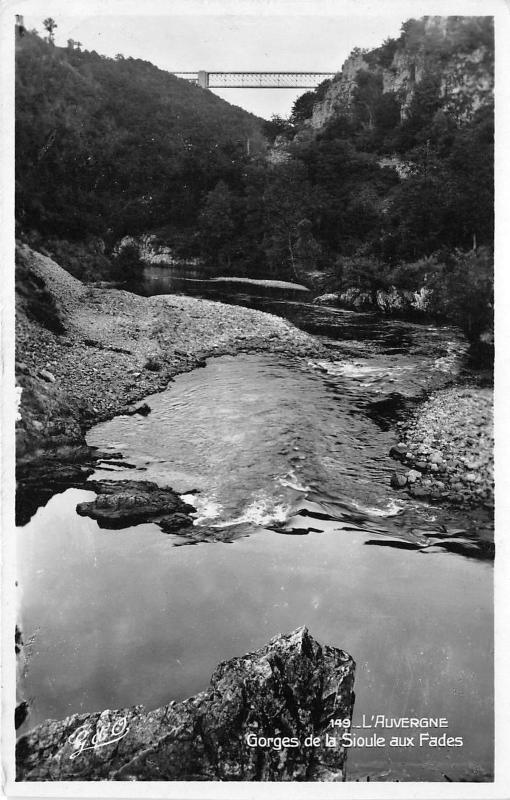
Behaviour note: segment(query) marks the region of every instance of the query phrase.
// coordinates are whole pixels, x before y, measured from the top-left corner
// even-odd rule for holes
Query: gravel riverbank
[[[492,508],[494,500],[493,461],[494,436],[493,431],[493,394],[491,389],[472,386],[450,387],[437,392],[420,406],[410,423],[400,423],[402,429],[402,439],[389,453],[407,468],[394,473],[392,477],[392,485],[418,498],[444,499],[457,504],[477,504]]]
[[[146,298],[121,290],[95,288],[83,284],[48,258],[21,245],[17,252],[16,379],[22,390],[17,435],[18,466],[21,472],[37,460],[55,456],[63,461],[85,445],[84,432],[95,423],[134,408],[134,404],[147,395],[163,389],[174,376],[203,365],[206,357],[250,351],[280,352],[303,357],[326,355],[317,340],[280,318],[257,310],[183,296],[163,295]],[[438,391],[420,406],[412,420],[402,425],[401,439],[390,452],[403,465],[392,476],[392,486],[417,498],[493,506],[493,465],[492,390],[465,385]]]
[[[260,350],[303,356],[317,355],[321,350],[316,340],[284,320],[260,311],[190,297],[169,295],[146,298],[121,290],[91,288],[81,283],[47,257],[22,246],[17,250],[16,371],[18,384],[22,390],[17,436],[18,462],[29,461],[51,449],[83,444],[83,432],[94,423],[120,413],[144,396],[164,388],[172,377],[202,365],[206,357]]]

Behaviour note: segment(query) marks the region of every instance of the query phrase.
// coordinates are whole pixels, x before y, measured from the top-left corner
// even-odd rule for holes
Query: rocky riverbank
[[[209,688],[192,698],[149,711],[142,706],[75,715],[61,721],[47,720],[18,741],[16,755],[17,781],[103,780],[320,781],[341,781],[345,779],[346,748],[340,743],[340,736],[348,728],[353,712],[355,663],[349,654],[336,648],[318,644],[304,627],[284,636],[276,636],[262,649],[220,664],[213,673]],[[342,719],[346,724],[341,728],[329,728],[331,719]],[[336,738],[336,746],[325,745],[325,731]]]
[[[404,469],[395,472],[391,479],[392,485],[416,498],[442,500],[461,505],[483,505],[492,510],[494,499],[493,460],[494,435],[493,430],[493,395],[491,389],[473,386],[449,387],[437,392],[421,405],[409,423],[399,423],[402,430],[402,439],[390,450],[390,455],[402,463]]]
[[[390,316],[408,316],[420,319],[427,319],[433,317],[433,310],[430,305],[430,292],[425,286],[416,291],[398,289],[393,286],[386,290],[365,290],[355,287],[349,288],[342,292],[331,292],[317,296],[313,302],[318,305],[328,305],[358,311],[371,311]]]
[[[122,290],[94,288],[83,284],[50,259],[23,245],[17,251],[16,366],[17,385],[22,389],[17,430],[17,452],[19,468],[49,454],[70,455],[84,445],[84,433],[92,424],[134,408],[134,403],[149,394],[163,389],[174,376],[203,365],[206,357],[260,350],[283,352],[301,356],[315,355],[320,349],[315,339],[280,318],[259,311],[189,297],[169,295],[144,298]]]

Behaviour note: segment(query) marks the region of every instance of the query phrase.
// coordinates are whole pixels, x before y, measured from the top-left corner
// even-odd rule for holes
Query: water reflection
[[[349,756],[349,775],[424,780],[490,775],[492,768],[492,572],[480,542],[480,531],[491,526],[487,513],[470,514],[415,501],[389,488],[395,417],[430,390],[459,374],[466,345],[454,329],[421,326],[316,306],[283,297],[251,297],[250,305],[273,311],[322,336],[331,357],[306,363],[263,354],[211,359],[205,369],[177,377],[166,392],[147,398],[153,412],[147,417],[118,417],[91,430],[88,442],[116,455],[104,461],[94,477],[112,479],[112,465],[125,478],[152,480],[192,494],[197,510],[194,541],[214,538],[214,543],[185,547],[186,538],[164,534],[152,523],[117,531],[100,530],[93,520],[76,516],[75,504],[94,495],[75,488],[55,496],[18,532],[20,623],[27,641],[33,637],[23,690],[33,700],[31,716],[20,732],[49,717],[143,702],[149,708],[202,691],[218,662],[261,646],[274,635],[306,623],[317,640],[347,649],[357,661],[355,725],[367,715],[448,717],[450,735],[465,737],[462,748],[355,750]]]
[[[19,581],[23,597],[22,625],[27,636],[35,634],[26,682],[27,694],[35,699],[29,726],[47,717],[61,718],[70,713],[143,703],[150,708],[204,689],[217,662],[257,648],[278,632],[306,624],[317,640],[347,649],[357,660],[355,726],[367,715],[448,717],[450,735],[465,737],[463,748],[442,748],[434,752],[405,748],[380,750],[358,749],[349,755],[350,778],[388,770],[394,776],[425,774],[428,780],[441,779],[441,772],[460,774],[473,770],[490,771],[492,744],[492,607],[492,574],[490,566],[447,555],[420,557],[416,553],[363,546],[368,536],[362,532],[341,533],[329,522],[324,531],[291,539],[263,529],[238,543],[177,547],[152,524],[121,531],[101,531],[94,521],[73,514],[76,503],[92,496],[84,491],[72,490],[56,496],[19,532],[21,553]]]

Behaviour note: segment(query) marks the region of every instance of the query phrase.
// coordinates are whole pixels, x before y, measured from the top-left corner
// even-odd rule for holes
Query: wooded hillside
[[[179,230],[195,225],[202,197],[220,178],[228,180],[246,153],[248,139],[253,153],[264,144],[260,132],[260,120],[243,110],[144,61],[120,56],[114,59],[73,47],[59,48],[30,32],[17,39],[16,68],[16,163],[17,219],[22,230],[34,229],[44,235],[84,241],[90,235],[113,241],[127,233],[132,234],[166,225]]]

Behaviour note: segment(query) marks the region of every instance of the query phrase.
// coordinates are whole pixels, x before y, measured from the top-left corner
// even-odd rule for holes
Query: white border
[[[507,405],[510,394],[510,292],[510,265],[507,254],[509,233],[506,218],[510,203],[510,7],[505,0],[445,0],[438,2],[387,0],[383,3],[372,0],[145,0],[141,8],[139,0],[28,0],[0,0],[0,130],[1,228],[0,257],[3,268],[1,286],[2,382],[4,389],[1,410],[2,470],[2,665],[2,789],[7,797],[68,797],[239,798],[379,798],[491,798],[503,800],[510,797],[510,606],[507,589],[510,548],[508,525],[510,507],[509,480],[510,416]],[[14,783],[13,778],[13,750],[15,738],[13,727],[15,664],[12,632],[15,622],[14,568],[15,558],[14,516],[14,273],[13,269],[14,219],[12,202],[14,183],[13,65],[14,59],[13,15],[34,13],[75,15],[188,14],[329,15],[348,16],[352,14],[381,15],[385,11],[402,14],[402,20],[427,14],[494,15],[496,25],[496,299],[496,483],[497,489],[495,591],[496,671],[496,770],[494,783],[311,783],[276,784],[183,782],[96,782]]]

